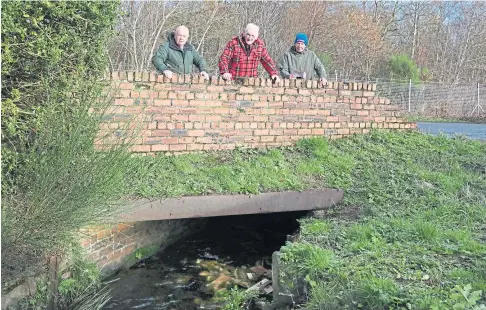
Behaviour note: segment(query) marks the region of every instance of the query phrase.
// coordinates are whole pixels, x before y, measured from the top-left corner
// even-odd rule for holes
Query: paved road
[[[427,133],[433,134],[437,134],[441,132],[448,135],[461,134],[465,135],[473,139],[484,140],[486,141],[486,124],[480,124],[458,123],[436,123],[422,122],[418,122],[417,125],[420,131]]]

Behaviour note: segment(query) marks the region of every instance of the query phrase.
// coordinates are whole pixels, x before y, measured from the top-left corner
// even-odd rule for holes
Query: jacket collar
[[[175,34],[176,33],[172,32],[168,35],[169,47],[176,50],[181,50],[175,41]],[[187,41],[183,47],[183,51],[191,51],[193,50],[193,46],[188,42]]]
[[[308,48],[306,46],[303,52],[302,53],[298,53],[295,48],[295,46],[291,46],[290,51],[293,54],[306,54],[308,52]]]

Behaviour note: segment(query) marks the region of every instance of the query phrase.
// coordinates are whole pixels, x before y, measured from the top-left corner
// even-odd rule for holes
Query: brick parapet
[[[212,77],[208,81],[197,75],[174,75],[171,79],[153,72],[113,72],[105,77],[109,82],[106,91],[114,97],[113,104],[104,116],[105,123],[101,125],[100,136],[105,136],[104,143],[135,128],[132,152],[151,154],[162,152],[176,153],[209,150],[233,149],[237,147],[273,147],[289,145],[302,138],[317,136],[323,136],[333,139],[357,133],[366,133],[373,128],[398,129],[402,130],[415,128],[417,124],[408,122],[400,118],[400,109],[386,98],[376,96],[376,83],[358,83],[330,82],[324,87],[319,87],[318,82],[309,80],[282,80],[278,83],[272,83],[271,79],[259,78],[248,78],[235,81],[225,81],[219,77]]]

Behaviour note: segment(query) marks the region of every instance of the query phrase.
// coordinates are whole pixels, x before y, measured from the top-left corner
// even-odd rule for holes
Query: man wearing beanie
[[[278,67],[282,78],[287,78],[294,79],[298,78],[307,79],[313,79],[317,77],[324,86],[327,82],[326,77],[326,72],[322,63],[315,53],[307,48],[308,44],[308,36],[304,33],[297,33],[294,44],[289,51],[285,53],[278,63]]]

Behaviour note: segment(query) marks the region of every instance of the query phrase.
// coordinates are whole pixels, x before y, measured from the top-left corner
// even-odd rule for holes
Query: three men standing
[[[295,78],[309,79],[313,79],[317,76],[323,85],[327,83],[326,76],[326,72],[320,60],[315,53],[307,48],[308,44],[308,36],[304,33],[298,33],[293,45],[288,52],[286,52],[280,60],[278,64],[280,75],[284,78],[297,79]]]
[[[192,74],[193,63],[200,70],[200,74],[206,79],[210,79],[207,73],[207,65],[205,61],[191,44],[187,42],[189,37],[189,29],[182,25],[177,27],[174,33],[170,33],[168,37],[168,41],[161,45],[152,59],[153,64],[159,72],[163,73],[166,77],[171,78],[174,71],[177,74]]]
[[[245,31],[239,36],[235,36],[229,41],[220,57],[219,64],[219,71],[225,81],[241,77],[258,77],[258,65],[260,62],[274,81],[278,83],[279,79],[278,72],[274,62],[270,56],[266,47],[262,39],[259,38],[259,28],[257,25],[249,23],[246,27]]]
[[[258,77],[258,66],[260,62],[275,82],[280,80],[279,73],[284,78],[297,79],[295,78],[310,79],[318,77],[322,85],[327,84],[325,68],[315,53],[307,48],[309,39],[305,33],[298,33],[292,47],[283,55],[278,64],[278,70],[265,45],[263,40],[259,38],[259,27],[251,23],[246,26],[245,30],[241,35],[233,37],[227,44],[219,60],[219,71],[224,80],[233,80],[240,77]],[[192,45],[188,43],[189,31],[187,27],[181,25],[177,27],[174,33],[169,34],[168,41],[161,45],[151,61],[158,71],[171,78],[173,73],[182,74],[191,74],[193,65],[199,68],[201,74],[205,79],[209,79],[206,62]]]

